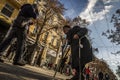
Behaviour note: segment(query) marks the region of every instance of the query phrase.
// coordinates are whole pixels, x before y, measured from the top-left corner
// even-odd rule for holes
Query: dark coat
[[[67,34],[67,38],[69,42],[69,43],[71,46],[72,61],[72,68],[74,68],[78,69],[79,65],[79,40],[81,38],[82,38],[81,41],[82,46],[83,44],[83,48],[80,48],[80,55],[81,57],[80,56],[81,60],[80,58],[81,64],[80,63],[82,71],[86,63],[90,62],[91,61],[93,56],[92,53],[92,48],[88,39],[86,39],[88,38],[84,36],[88,33],[88,30],[85,28],[80,28],[79,26],[75,26],[71,29],[70,30]],[[73,40],[73,36],[76,34],[78,34],[79,38],[79,39],[74,39]]]
[[[103,72],[99,72],[98,75],[99,79],[102,80],[104,76]]]
[[[29,22],[30,18],[32,18],[36,19],[37,17],[37,11],[36,13],[32,5],[30,4],[24,4],[21,8],[16,19],[14,21],[13,27],[17,27],[15,26],[20,27],[22,27],[22,25],[23,22],[28,22],[28,24],[29,24],[28,20]],[[24,29],[26,27],[24,26],[23,26]]]

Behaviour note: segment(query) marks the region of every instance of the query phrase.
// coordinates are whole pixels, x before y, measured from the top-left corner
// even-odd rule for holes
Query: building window
[[[7,4],[5,4],[5,5],[1,11],[1,13],[2,13],[8,17],[11,17],[12,13],[13,13],[14,9],[11,5]]]

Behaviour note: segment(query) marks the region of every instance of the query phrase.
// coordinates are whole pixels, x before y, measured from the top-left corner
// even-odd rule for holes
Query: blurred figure
[[[110,77],[108,73],[106,73],[105,76],[105,80],[110,80]]]
[[[61,60],[60,69],[59,70],[62,75],[63,71],[63,70],[65,66],[65,63],[67,59],[67,57],[66,57]]]
[[[23,66],[27,63],[22,59],[24,54],[23,53],[24,45],[26,37],[26,27],[29,27],[26,25],[31,24],[32,24],[32,23],[28,21],[32,18],[36,19],[38,14],[37,4],[36,6],[36,4],[30,5],[32,4],[25,4],[22,6],[21,7],[17,17],[14,21],[12,25],[12,29],[9,31],[8,32],[8,33],[4,40],[1,42],[0,47],[0,52],[2,52],[6,50],[6,49],[10,44],[13,38],[17,38],[17,44],[16,48],[17,47],[16,51],[16,55],[15,55],[13,64],[16,65],[18,65]],[[0,62],[4,62],[1,58],[0,61]],[[0,57],[1,56],[4,54],[0,53]]]
[[[90,72],[91,74],[89,67],[89,66],[85,68],[85,70],[86,80],[89,80],[90,78]]]
[[[104,75],[102,71],[101,70],[98,74],[98,76],[99,80],[103,80]]]

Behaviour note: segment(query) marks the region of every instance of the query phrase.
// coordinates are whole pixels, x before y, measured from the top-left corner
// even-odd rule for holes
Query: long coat
[[[67,34],[67,37],[68,41],[71,46],[71,50],[72,60],[72,68],[79,69],[79,58],[81,63],[81,65],[80,63],[81,69],[82,71],[86,63],[90,62],[91,61],[92,61],[93,54],[92,53],[92,48],[89,41],[85,35],[89,32],[88,31],[86,28],[81,28],[78,26],[74,26],[72,29],[71,28]],[[81,41],[82,46],[83,44],[83,48],[80,48],[80,59],[79,56],[79,40],[81,38],[82,38]],[[79,39],[75,39],[73,39],[73,37],[76,33],[79,37]]]

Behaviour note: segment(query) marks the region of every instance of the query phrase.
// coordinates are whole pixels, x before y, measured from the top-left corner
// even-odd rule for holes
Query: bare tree
[[[107,37],[111,42],[117,44],[115,45],[120,45],[120,9],[116,10],[116,13],[112,15],[114,16],[111,17],[111,23],[113,23],[114,27],[115,30],[111,29],[112,30],[107,30],[107,31],[102,33],[102,35]],[[118,51],[114,54],[119,54],[120,52],[120,51]]]
[[[39,28],[35,43],[36,45],[38,42],[40,37],[41,31],[42,33],[43,28],[48,27],[55,27],[55,23],[54,25],[55,22],[53,21],[54,18],[59,16],[59,18],[61,14],[62,15],[64,11],[64,8],[62,4],[57,0],[47,0],[45,5],[43,6],[45,7],[44,10],[42,10],[43,13],[41,14],[43,14],[41,18],[39,19],[42,19],[38,22],[38,26],[40,26],[40,28]],[[58,25],[60,22],[62,20],[59,20],[59,22],[56,22]]]
[[[117,68],[116,72],[119,77],[120,77],[120,66],[117,66]]]
[[[35,42],[32,48],[33,54],[34,54],[35,50],[36,52],[37,46],[38,44],[40,40],[39,40],[42,33],[49,31],[47,30],[55,29],[59,29],[60,26],[64,20],[62,16],[63,13],[65,9],[63,5],[57,0],[44,0],[45,4],[44,2],[44,5],[39,4],[39,2],[36,3],[38,3],[40,8],[41,8],[41,15],[39,21],[37,21],[37,32]],[[40,58],[42,55],[41,53],[41,55]]]

